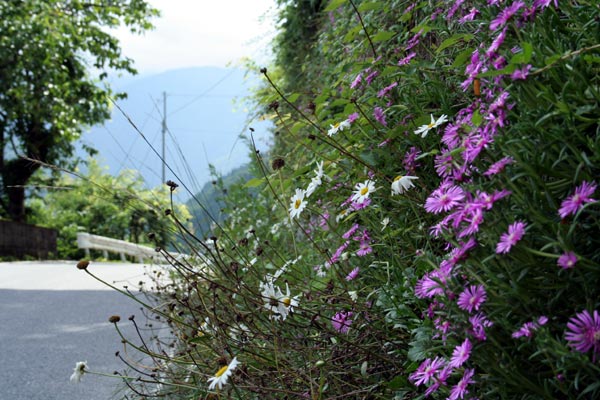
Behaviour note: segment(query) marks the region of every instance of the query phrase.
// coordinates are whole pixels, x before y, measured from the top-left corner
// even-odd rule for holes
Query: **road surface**
[[[114,371],[124,371],[125,365],[115,356],[115,352],[122,349],[119,337],[113,325],[107,321],[110,315],[121,315],[119,325],[128,337],[134,338],[135,331],[128,317],[136,314],[136,322],[143,324],[144,320],[138,303],[95,280],[85,272],[75,269],[76,262],[18,262],[0,264],[0,400],[105,400],[120,397],[117,392],[121,386],[118,380],[86,373],[79,384],[70,383],[69,378],[77,361],[87,361],[90,370],[110,374]],[[124,285],[134,290],[140,281],[144,281],[150,287],[151,281],[144,266],[135,264],[93,263],[87,268],[94,273],[121,289]]]

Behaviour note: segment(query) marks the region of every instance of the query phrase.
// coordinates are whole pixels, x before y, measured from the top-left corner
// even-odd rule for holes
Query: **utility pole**
[[[165,145],[165,139],[167,131],[167,96],[166,92],[163,92],[163,108],[162,131],[162,184],[165,184],[166,180],[165,173],[166,156]]]

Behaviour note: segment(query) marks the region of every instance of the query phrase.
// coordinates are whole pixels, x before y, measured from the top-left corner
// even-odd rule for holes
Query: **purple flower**
[[[474,310],[479,310],[480,306],[486,301],[487,297],[486,291],[482,285],[471,285],[460,294],[457,303],[460,308],[469,312],[470,313]]]
[[[382,108],[380,107],[375,107],[374,112],[374,117],[378,122],[384,126],[387,126],[387,122],[386,122],[384,113]]]
[[[412,59],[416,56],[416,54],[415,52],[411,52],[406,56],[398,61],[398,65],[401,66],[409,64]]]
[[[513,72],[510,76],[512,80],[525,80],[529,74],[529,72],[532,66],[529,64],[522,68],[523,69],[518,69]]]
[[[415,372],[409,375],[409,380],[413,382],[417,386],[424,384],[428,384],[432,379],[436,373],[445,367],[446,363],[444,359],[440,357],[437,357],[433,360],[429,358],[422,362]]]
[[[577,257],[574,252],[570,251],[569,251],[561,255],[558,259],[557,264],[564,269],[570,269],[574,267],[577,261]]]
[[[421,165],[416,160],[421,153],[422,152],[413,146],[405,154],[403,161],[403,166],[407,171],[409,175],[414,174],[416,170]]]
[[[367,83],[367,85],[370,85],[374,79],[375,77],[379,75],[379,72],[377,71],[372,71],[365,79],[365,80]]]
[[[454,15],[458,10],[460,7],[464,2],[464,0],[456,0],[452,6],[449,9],[446,15],[446,20],[449,21]]]
[[[393,83],[386,87],[380,90],[377,95],[378,98],[381,98],[387,95],[392,89],[398,85],[398,82],[393,82]]]
[[[486,339],[485,328],[493,326],[493,324],[484,314],[479,313],[469,317],[469,321],[471,324],[472,328],[469,332],[479,341],[485,341]]]
[[[495,54],[504,41],[506,36],[507,28],[504,28],[493,41],[489,48],[487,49],[486,54],[487,57],[490,58]]]
[[[565,338],[569,343],[569,345],[576,351],[584,353],[593,348],[593,361],[595,362],[597,354],[600,354],[600,316],[597,310],[594,311],[592,316],[586,309],[584,311],[571,318],[567,324],[567,330],[565,334]]]
[[[359,114],[355,112],[355,113],[350,114],[347,119],[348,122],[351,123],[355,122],[359,117]]]
[[[351,318],[353,316],[353,312],[349,311],[342,311],[335,314],[331,321],[334,329],[339,332],[344,334],[348,333],[348,332],[353,321]]]
[[[353,81],[350,86],[351,89],[354,89],[360,85],[362,81],[362,74],[363,74],[362,72],[358,74]]]
[[[358,275],[360,270],[359,267],[357,267],[352,270],[348,274],[345,279],[348,281],[351,281],[355,279]]]
[[[415,295],[420,298],[431,297],[444,293],[444,287],[452,274],[452,267],[451,263],[447,262],[441,264],[439,268],[431,272],[426,274],[419,280],[415,286]]]
[[[357,256],[364,256],[371,253],[372,251],[372,247],[370,246],[368,241],[361,241],[359,250],[356,253]]]
[[[555,8],[558,8],[558,0],[534,0],[533,5],[533,6],[542,10],[550,5],[550,3],[553,3]]]
[[[451,367],[458,368],[462,366],[469,358],[472,347],[472,344],[467,337],[463,343],[455,348],[452,354],[451,360],[448,365]]]
[[[406,52],[407,51],[411,49],[417,45],[420,41],[420,38],[422,34],[422,30],[418,31],[413,37],[409,39],[405,48]]]
[[[513,332],[511,336],[514,338],[527,337],[532,337],[535,331],[541,326],[545,325],[548,320],[546,316],[540,316],[537,321],[533,321],[524,323],[517,331]]]
[[[483,175],[486,176],[490,176],[495,175],[502,171],[506,165],[512,164],[515,160],[511,157],[505,157],[503,158],[497,162],[491,165],[488,169]]]
[[[479,10],[473,7],[470,11],[459,20],[459,24],[463,24],[468,21],[472,21],[475,17],[476,15],[480,13]]]
[[[453,386],[450,392],[449,400],[463,399],[468,392],[467,388],[469,384],[475,383],[472,378],[474,374],[474,369],[466,369],[463,376],[457,385]]]
[[[504,253],[508,253],[512,247],[519,241],[521,240],[525,232],[526,223],[520,221],[516,221],[508,227],[508,232],[501,235],[500,240],[496,247],[496,253],[499,254]]]
[[[562,219],[571,214],[576,214],[583,206],[586,203],[596,202],[596,200],[590,197],[595,191],[598,185],[594,182],[583,181],[582,184],[575,189],[575,193],[564,200],[563,201],[559,210],[559,214]]]
[[[497,17],[490,23],[490,30],[495,30],[505,25],[516,12],[521,8],[525,6],[524,2],[519,0],[513,3],[508,7],[501,11]]]
[[[426,211],[437,214],[443,211],[447,211],[457,206],[465,197],[464,191],[460,187],[444,183],[439,188],[434,191],[426,201],[425,206]]]
[[[360,225],[358,224],[354,224],[349,230],[342,235],[342,238],[347,239],[348,239],[359,229]]]
[[[336,251],[330,260],[330,263],[333,264],[338,261],[341,255],[346,249],[349,245],[350,243],[349,241],[345,241]]]

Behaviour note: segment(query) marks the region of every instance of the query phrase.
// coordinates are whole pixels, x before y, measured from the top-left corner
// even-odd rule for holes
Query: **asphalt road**
[[[69,379],[77,361],[87,361],[90,370],[110,374],[114,371],[124,371],[126,367],[114,354],[118,349],[123,353],[120,338],[113,325],[107,321],[110,315],[121,315],[120,329],[129,337],[135,337],[135,331],[128,317],[135,314],[137,323],[144,322],[139,303],[113,290],[97,290],[92,278],[74,268],[74,264],[0,263],[0,400],[103,400],[119,398],[119,389],[123,387],[119,380],[85,373],[80,384],[71,383]],[[119,279],[117,286],[123,287],[123,276],[132,277],[137,282],[143,272],[141,266],[121,267],[118,273],[110,274],[110,267],[103,270],[106,280],[112,275]],[[67,290],[56,290],[57,282],[66,282]]]

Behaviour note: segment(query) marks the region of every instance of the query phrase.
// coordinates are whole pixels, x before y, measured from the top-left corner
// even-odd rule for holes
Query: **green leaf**
[[[362,13],[363,12],[374,10],[378,9],[382,7],[381,2],[377,1],[373,2],[367,2],[363,3],[358,6],[358,11]]]
[[[483,118],[478,109],[473,113],[472,118],[472,122],[474,126],[480,126],[483,121]]]
[[[394,36],[396,34],[393,32],[385,31],[381,31],[372,37],[372,41],[375,42],[380,42],[388,40]]]
[[[452,65],[453,68],[457,68],[465,64],[466,62],[471,56],[474,50],[474,48],[468,48],[457,55]]]
[[[510,74],[514,72],[517,66],[516,64],[509,64],[508,66],[500,70],[488,71],[484,73],[479,74],[477,78],[493,77]]]
[[[243,185],[244,187],[248,188],[252,188],[257,187],[265,183],[265,179],[263,178],[253,178],[251,179]]]
[[[331,1],[328,5],[324,10],[326,12],[334,11],[335,10],[341,6],[342,4],[346,3],[347,0],[331,0]]]
[[[467,42],[471,40],[474,36],[475,35],[469,34],[456,34],[443,41],[440,45],[436,50],[436,54],[440,54],[441,52],[447,48],[452,46],[460,41],[464,41]]]
[[[522,50],[522,51],[514,55],[509,62],[509,64],[523,64],[528,63],[531,59],[533,51],[533,46],[528,42],[524,42],[521,44]]]

